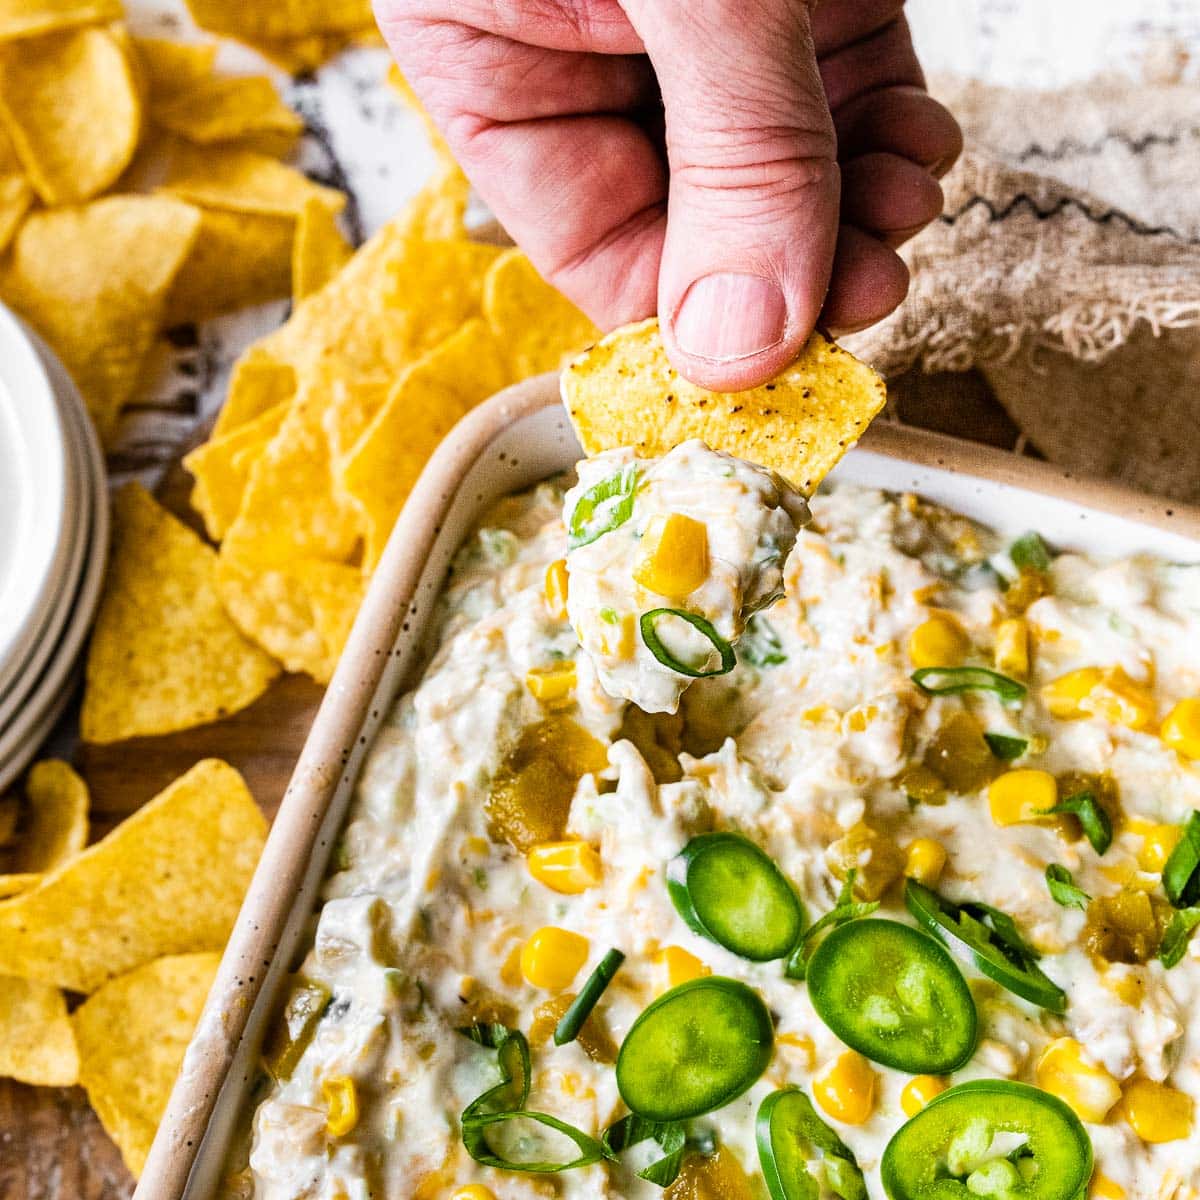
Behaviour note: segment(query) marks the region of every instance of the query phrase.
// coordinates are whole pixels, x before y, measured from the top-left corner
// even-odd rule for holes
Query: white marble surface
[[[918,49],[929,72],[965,75],[1008,87],[1055,87],[1116,71],[1138,77],[1173,74],[1200,78],[1200,2],[1196,0],[974,0],[909,0],[908,11]],[[346,229],[357,241],[377,228],[419,187],[434,162],[417,119],[400,104],[383,82],[388,57],[383,50],[356,50],[341,56],[311,79],[294,81],[273,71],[288,99],[309,122],[299,162],[318,178],[349,191]],[[286,302],[210,321],[194,331],[175,331],[174,345],[164,347],[159,375],[147,398],[127,412],[111,464],[117,482],[135,474],[151,482],[163,462],[198,437],[224,396],[230,365],[247,344],[285,318]],[[195,35],[179,0],[131,0],[129,18],[135,30],[179,36]],[[235,72],[271,70],[250,52],[229,44],[222,49],[220,65]]]

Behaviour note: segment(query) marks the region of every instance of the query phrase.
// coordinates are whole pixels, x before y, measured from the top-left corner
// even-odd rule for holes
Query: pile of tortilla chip
[[[11,795],[0,802],[0,1075],[41,1086],[83,1085],[96,1112],[135,1175],[140,1170],[265,839],[266,823],[237,770],[218,760],[203,760],[101,839],[88,847],[89,797],[85,783],[66,762],[47,759],[29,771],[23,804]]]
[[[132,401],[161,331],[249,305],[313,291],[350,253],[334,219],[346,200],[340,192],[317,185],[280,160],[293,150],[305,126],[266,76],[222,76],[215,71],[217,43],[134,36],[123,26],[120,0],[26,0],[0,7],[0,297],[44,335],[77,382],[104,441],[111,444],[122,409]],[[242,14],[268,11],[259,5],[202,4],[196,6],[212,29],[222,30],[219,9]],[[342,41],[370,25],[370,9],[358,4],[336,27]],[[294,17],[295,42],[312,40],[312,17],[286,6],[269,10],[278,18]],[[281,25],[275,25],[282,56],[289,42]]]

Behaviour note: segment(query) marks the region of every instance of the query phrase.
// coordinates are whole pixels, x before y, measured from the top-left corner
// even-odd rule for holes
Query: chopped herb
[[[994,756],[1004,762],[1011,762],[1021,757],[1027,751],[1029,744],[1028,740],[1020,737],[999,733],[985,732],[983,736],[986,743]]]
[[[720,636],[712,624],[701,616],[680,609],[658,608],[642,614],[639,623],[642,640],[658,662],[676,672],[691,678],[706,678],[729,673],[736,664],[736,656],[730,643]],[[719,654],[721,661],[719,667],[709,670],[696,669],[675,658],[666,648],[657,634],[656,628],[659,621],[666,616],[674,616],[684,621],[702,634]]]
[[[785,970],[785,977],[796,980],[804,980],[807,974],[808,963],[816,949],[818,935],[875,912],[880,906],[879,902],[859,902],[854,900],[853,888],[857,873],[857,868],[850,868],[834,907],[810,926],[788,958]]]
[[[1158,956],[1164,967],[1170,969],[1180,962],[1186,951],[1193,933],[1200,924],[1200,907],[1190,907],[1179,910],[1174,913],[1165,931]]]
[[[598,614],[601,620],[609,624],[616,624],[618,620],[616,611],[612,607],[605,606],[599,610]]]
[[[779,665],[787,661],[780,638],[765,616],[757,612],[747,623],[745,633],[740,643],[742,658],[754,665],[760,667]]]
[[[624,524],[632,515],[637,484],[637,468],[631,464],[587,489],[578,499],[569,520],[569,534],[568,549],[574,549],[586,545]]]
[[[911,679],[921,691],[929,695],[953,695],[976,691],[992,692],[1006,705],[1018,704],[1025,698],[1027,690],[1023,684],[988,668],[966,666],[962,667],[932,667],[922,668],[912,673]]]
[[[602,1135],[601,1142],[607,1158],[615,1161],[623,1151],[646,1140],[654,1140],[665,1155],[637,1173],[638,1177],[665,1188],[675,1181],[679,1173],[687,1143],[686,1130],[683,1122],[659,1122],[648,1120],[632,1113],[611,1124]]]
[[[1193,812],[1184,826],[1181,839],[1167,860],[1162,873],[1163,886],[1169,900],[1173,907],[1180,909],[1191,907],[1200,899],[1200,812]]]
[[[1077,817],[1086,836],[1097,854],[1103,855],[1111,845],[1113,834],[1111,819],[1108,814],[1100,805],[1089,790],[1066,798],[1050,808],[1042,811],[1042,815],[1072,815]]]
[[[509,530],[497,528],[481,528],[478,532],[479,543],[485,559],[489,562],[499,566],[507,566],[515,560],[519,544],[515,535]]]
[[[1009,557],[1018,569],[1032,570],[1044,572],[1050,569],[1052,557],[1045,543],[1039,534],[1031,531],[1014,541],[1009,549]]]
[[[488,886],[488,877],[486,871],[481,867],[476,867],[472,873],[472,877],[475,884],[480,890],[486,890]]]
[[[583,987],[555,1027],[553,1038],[556,1045],[563,1045],[575,1040],[594,1007],[624,961],[626,955],[614,948],[608,951],[588,978]]]
[[[1075,884],[1071,872],[1061,865],[1051,864],[1046,867],[1045,876],[1049,892],[1053,900],[1062,907],[1075,907],[1086,910],[1091,897]]]

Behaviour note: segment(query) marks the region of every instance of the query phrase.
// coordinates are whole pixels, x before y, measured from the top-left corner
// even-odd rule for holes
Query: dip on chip
[[[88,994],[110,979],[161,955],[220,950],[226,941],[265,840],[266,822],[238,772],[223,761],[212,759],[201,761],[99,841],[43,877],[37,886],[0,904],[0,960],[7,972]]]
[[[277,663],[242,636],[221,605],[215,583],[216,553],[157,503],[140,485],[132,484],[121,490],[114,504],[115,524],[109,571],[88,654],[81,731],[85,742],[108,743],[136,736],[165,733],[214,721],[246,707],[262,694],[279,673]]]
[[[117,1145],[133,1175],[140,1174],[192,1034],[217,971],[220,955],[214,952],[164,956],[103,985],[70,1017],[79,1049],[79,1080],[106,1131]]]
[[[590,455],[627,445],[641,456],[657,456],[690,439],[699,438],[708,446],[775,470],[803,495],[810,496],[820,481],[855,442],[887,401],[885,384],[876,372],[815,331],[795,361],[771,381],[741,393],[707,392],[679,376],[667,358],[656,318],[613,331],[572,362],[563,373],[563,400],[585,452]]]
[[[40,982],[0,975],[0,1075],[38,1086],[70,1087],[78,1081],[79,1060],[74,1036],[63,993],[56,987]]]

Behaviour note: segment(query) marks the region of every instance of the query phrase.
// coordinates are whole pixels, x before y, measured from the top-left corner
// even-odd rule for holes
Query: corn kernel
[[[711,968],[700,959],[682,947],[671,945],[664,948],[657,956],[659,963],[665,968],[667,984],[669,989],[696,978],[711,975]]]
[[[988,786],[989,809],[993,820],[997,825],[1004,826],[1020,823],[1041,822],[1047,819],[1038,812],[1054,806],[1057,801],[1057,783],[1054,776],[1042,770],[1027,768],[1005,772]]]
[[[642,551],[634,573],[635,582],[650,591],[672,599],[682,599],[696,589],[707,577],[709,568],[707,530],[703,523],[683,514],[672,513],[664,518],[656,518],[651,521],[642,540]]]
[[[568,987],[586,961],[590,949],[588,939],[578,934],[558,927],[546,926],[536,931],[523,946],[520,957],[521,972],[532,986],[550,990],[559,990]]]
[[[1158,712],[1152,692],[1145,686],[1131,679],[1119,665],[1103,671],[1101,680],[1079,702],[1079,706],[1085,713],[1102,719],[1114,725],[1122,725],[1136,731],[1144,731],[1154,724]]]
[[[913,665],[918,668],[941,667],[952,667],[960,665],[970,651],[970,639],[960,623],[952,614],[938,612],[912,630],[908,643],[908,652]]]
[[[993,653],[996,669],[1007,676],[1021,680],[1027,677],[1029,669],[1029,636],[1027,623],[1021,616],[1004,620],[997,626]]]
[[[533,877],[552,890],[562,894],[577,895],[599,885],[602,880],[602,864],[598,852],[588,843],[580,841],[542,843],[531,848],[527,855],[528,870]]]
[[[1104,673],[1099,668],[1089,667],[1072,671],[1044,685],[1039,692],[1051,715],[1063,719],[1076,719],[1090,714],[1080,705],[1101,682]]]
[[[902,1091],[900,1101],[905,1116],[912,1117],[938,1095],[945,1091],[948,1085],[945,1079],[939,1076],[920,1075],[911,1079]]]
[[[1142,844],[1137,854],[1138,865],[1143,871],[1154,874],[1160,874],[1172,852],[1182,837],[1182,827],[1168,824],[1148,823],[1142,834]]]
[[[539,701],[550,702],[566,698],[574,691],[577,681],[575,662],[567,660],[545,667],[535,668],[526,674],[526,685],[533,696]]]
[[[1160,736],[1164,744],[1186,758],[1200,761],[1200,698],[1190,698],[1178,701],[1161,725]]]
[[[565,620],[567,615],[568,575],[565,559],[558,559],[548,565],[544,578],[544,593],[547,609],[551,617],[557,620]]]
[[[1076,1039],[1063,1037],[1049,1043],[1036,1064],[1036,1081],[1038,1086],[1062,1100],[1084,1121],[1101,1122],[1121,1098],[1121,1086],[1107,1071],[1084,1060],[1082,1056],[1083,1047]]]
[[[874,1109],[877,1077],[867,1060],[856,1051],[847,1050],[815,1076],[812,1083],[814,1099],[830,1117],[845,1124],[860,1125],[869,1119]]]
[[[450,1200],[496,1200],[494,1193],[486,1185],[475,1183],[459,1186],[451,1194]]]
[[[1125,1087],[1121,1102],[1121,1112],[1127,1122],[1142,1141],[1155,1144],[1185,1139],[1190,1136],[1193,1124],[1194,1102],[1190,1096],[1167,1085],[1144,1078],[1136,1078]]]
[[[344,1137],[356,1127],[359,1117],[359,1111],[356,1085],[353,1079],[347,1076],[338,1076],[325,1079],[321,1086],[322,1097],[327,1108],[326,1130],[331,1137]]]
[[[1089,1189],[1089,1200],[1124,1200],[1127,1194],[1124,1188],[1108,1177],[1098,1172],[1091,1177]]]
[[[918,838],[907,846],[905,864],[905,875],[928,887],[935,887],[944,869],[947,859],[947,852],[944,846],[936,840],[928,838]]]

